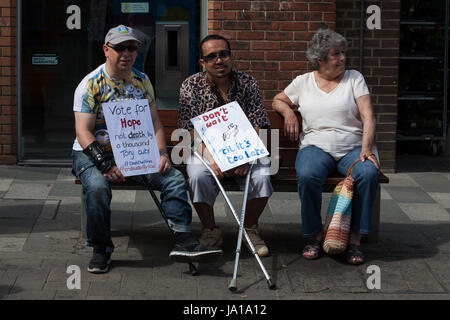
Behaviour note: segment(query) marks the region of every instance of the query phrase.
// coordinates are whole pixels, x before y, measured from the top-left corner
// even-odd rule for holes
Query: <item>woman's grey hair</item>
[[[319,29],[313,36],[310,42],[310,45],[306,52],[306,56],[312,66],[315,70],[319,68],[318,59],[326,61],[329,50],[331,49],[343,47],[346,52],[348,46],[347,39],[340,34],[332,30],[328,29]]]

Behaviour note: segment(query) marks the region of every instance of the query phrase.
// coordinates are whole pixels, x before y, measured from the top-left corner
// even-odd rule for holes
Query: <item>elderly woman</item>
[[[375,130],[376,124],[369,92],[363,76],[357,70],[345,70],[347,42],[343,36],[329,29],[321,29],[314,34],[306,55],[314,70],[297,77],[280,93],[274,97],[272,107],[284,117],[284,132],[292,141],[300,139],[300,148],[295,162],[299,197],[301,201],[302,235],[309,240],[301,253],[305,259],[315,259],[319,257],[324,236],[321,215],[322,187],[326,178],[335,171],[345,175],[351,164],[357,159],[361,159],[353,168],[352,175],[355,184],[352,205],[352,216],[350,237],[347,252],[347,261],[351,264],[360,264],[364,262],[364,256],[360,248],[361,235],[370,233],[370,215],[378,184],[379,161],[375,143]],[[299,131],[299,123],[293,109],[298,108],[303,120],[301,133]]]

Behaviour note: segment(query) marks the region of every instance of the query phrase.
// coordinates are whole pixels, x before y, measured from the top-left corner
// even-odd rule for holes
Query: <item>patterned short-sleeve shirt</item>
[[[207,78],[206,72],[199,72],[185,79],[181,86],[180,90],[178,127],[189,130],[193,130],[193,125],[190,119],[221,106],[214,84]],[[226,103],[237,101],[248,118],[253,127],[267,128],[271,125],[265,108],[263,104],[262,96],[256,80],[250,75],[241,71],[233,70],[231,74],[231,84],[227,95],[227,99]]]
[[[137,99],[147,99],[151,107],[156,105],[154,97],[154,89],[147,75],[132,68],[130,77],[126,80],[116,80],[111,78],[107,72],[105,64],[102,64],[83,79],[78,86],[75,92],[73,110],[76,112],[82,112],[96,115],[96,121],[93,134],[98,142],[103,146],[106,151],[111,151],[110,140],[102,107],[102,103],[114,101]],[[73,147],[74,150],[81,151],[82,149],[76,138]]]

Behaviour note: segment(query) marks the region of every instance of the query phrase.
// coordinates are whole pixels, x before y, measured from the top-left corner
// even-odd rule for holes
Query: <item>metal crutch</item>
[[[240,221],[236,212],[224,189],[219,180],[211,168],[203,159],[201,155],[199,155],[197,151],[194,151],[194,155],[200,160],[211,173],[214,178],[228,205],[237,223],[241,226]],[[276,285],[275,284],[268,274],[258,255],[254,246],[246,231],[242,225],[242,231],[251,249],[253,255],[256,259],[267,281],[268,285],[270,289],[275,289]],[[234,291],[231,288],[229,289]]]
[[[236,291],[237,287],[237,273],[239,261],[240,252],[242,243],[242,235],[244,227],[245,215],[246,206],[248,195],[248,189],[250,178],[251,172],[254,164],[251,164],[248,173],[247,171],[245,186],[243,201],[239,226],[239,230],[236,249],[235,258],[233,277],[228,287],[230,291]]]
[[[153,190],[150,184],[150,182],[147,178],[147,176],[143,175],[143,178],[146,186],[151,195],[161,214],[161,215],[169,229],[174,237],[175,239],[175,234],[173,230],[170,227],[163,208],[159,200]],[[188,262],[190,273],[194,276],[198,274],[198,269],[196,268],[192,262]]]

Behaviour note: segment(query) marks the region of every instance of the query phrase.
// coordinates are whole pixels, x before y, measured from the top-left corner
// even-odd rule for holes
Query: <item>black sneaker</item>
[[[180,233],[176,232],[175,235],[176,242],[175,246],[168,256],[172,259],[177,262],[211,262],[216,260],[222,256],[223,252],[221,249],[214,247],[209,247],[202,244],[189,232],[184,232]]]
[[[105,248],[103,247],[98,246],[94,246],[93,255],[89,263],[88,267],[88,271],[92,273],[105,273],[109,271],[109,266],[112,260],[111,259],[111,252],[106,252]]]

